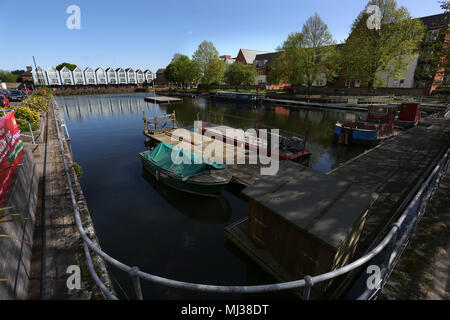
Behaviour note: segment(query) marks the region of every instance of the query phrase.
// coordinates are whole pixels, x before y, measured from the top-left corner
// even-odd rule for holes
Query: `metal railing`
[[[35,145],[36,145],[35,139],[31,124],[29,121],[23,119],[17,118],[15,119],[18,121],[26,122],[28,125],[29,130],[30,134],[31,135],[25,134],[21,132],[21,136],[28,137],[30,137],[32,140],[32,144]],[[11,110],[0,110],[3,114],[3,116],[4,116],[11,111],[15,112],[14,111],[14,109],[9,109]]]
[[[394,259],[399,256],[400,249],[405,243],[414,226],[420,218],[426,208],[427,202],[431,197],[441,178],[447,169],[449,162],[450,148],[446,152],[401,216],[377,246],[357,260],[341,268],[313,277],[308,275],[299,280],[266,285],[236,286],[213,285],[185,282],[166,278],[144,272],[137,267],[131,267],[113,258],[98,247],[87,235],[82,225],[79,209],[73,188],[70,173],[65,156],[64,148],[56,115],[57,110],[55,105],[54,115],[57,128],[58,138],[75,215],[76,225],[81,237],[90,273],[94,281],[107,299],[117,300],[116,296],[105,286],[96,273],[91,258],[89,249],[101,257],[112,266],[129,274],[132,280],[137,300],[143,300],[143,295],[140,282],[141,279],[170,287],[188,290],[221,293],[254,293],[271,292],[294,289],[303,288],[303,298],[308,300],[313,286],[319,283],[339,277],[365,265],[373,259],[384,254],[381,284],[385,283],[386,277],[392,269]],[[368,299],[373,297],[382,287],[378,291],[366,290],[358,299]]]

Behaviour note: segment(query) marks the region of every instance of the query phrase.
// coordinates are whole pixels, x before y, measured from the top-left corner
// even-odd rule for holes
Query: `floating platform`
[[[183,100],[180,98],[171,97],[163,96],[156,96],[152,97],[146,97],[143,99],[147,102],[158,103],[158,104],[169,103],[181,102]]]

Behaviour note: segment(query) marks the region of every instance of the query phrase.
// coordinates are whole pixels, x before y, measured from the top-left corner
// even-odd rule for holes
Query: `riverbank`
[[[446,176],[442,180],[425,214],[419,223],[416,231],[409,244],[403,253],[396,267],[383,290],[383,298],[391,300],[446,300],[450,299],[450,201],[449,197],[450,191],[450,168],[448,168]]]

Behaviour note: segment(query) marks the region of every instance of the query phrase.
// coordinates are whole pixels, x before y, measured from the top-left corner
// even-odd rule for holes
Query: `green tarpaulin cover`
[[[207,170],[209,165],[216,169],[224,169],[228,167],[222,164],[218,164],[213,161],[208,161],[197,155],[162,142],[152,151],[145,153],[145,157],[159,167],[183,177],[190,177],[201,173]],[[175,164],[172,160],[172,154],[180,159],[181,164]]]

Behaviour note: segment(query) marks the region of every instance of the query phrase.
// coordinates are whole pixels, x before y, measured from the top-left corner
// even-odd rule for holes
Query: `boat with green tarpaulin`
[[[206,196],[216,196],[220,194],[222,190],[230,181],[232,176],[226,165],[217,163],[208,159],[203,158],[195,154],[168,144],[163,142],[152,150],[139,153],[143,164],[143,168],[153,175],[158,182],[164,183],[176,189],[189,193]],[[175,163],[173,159],[181,160]]]

